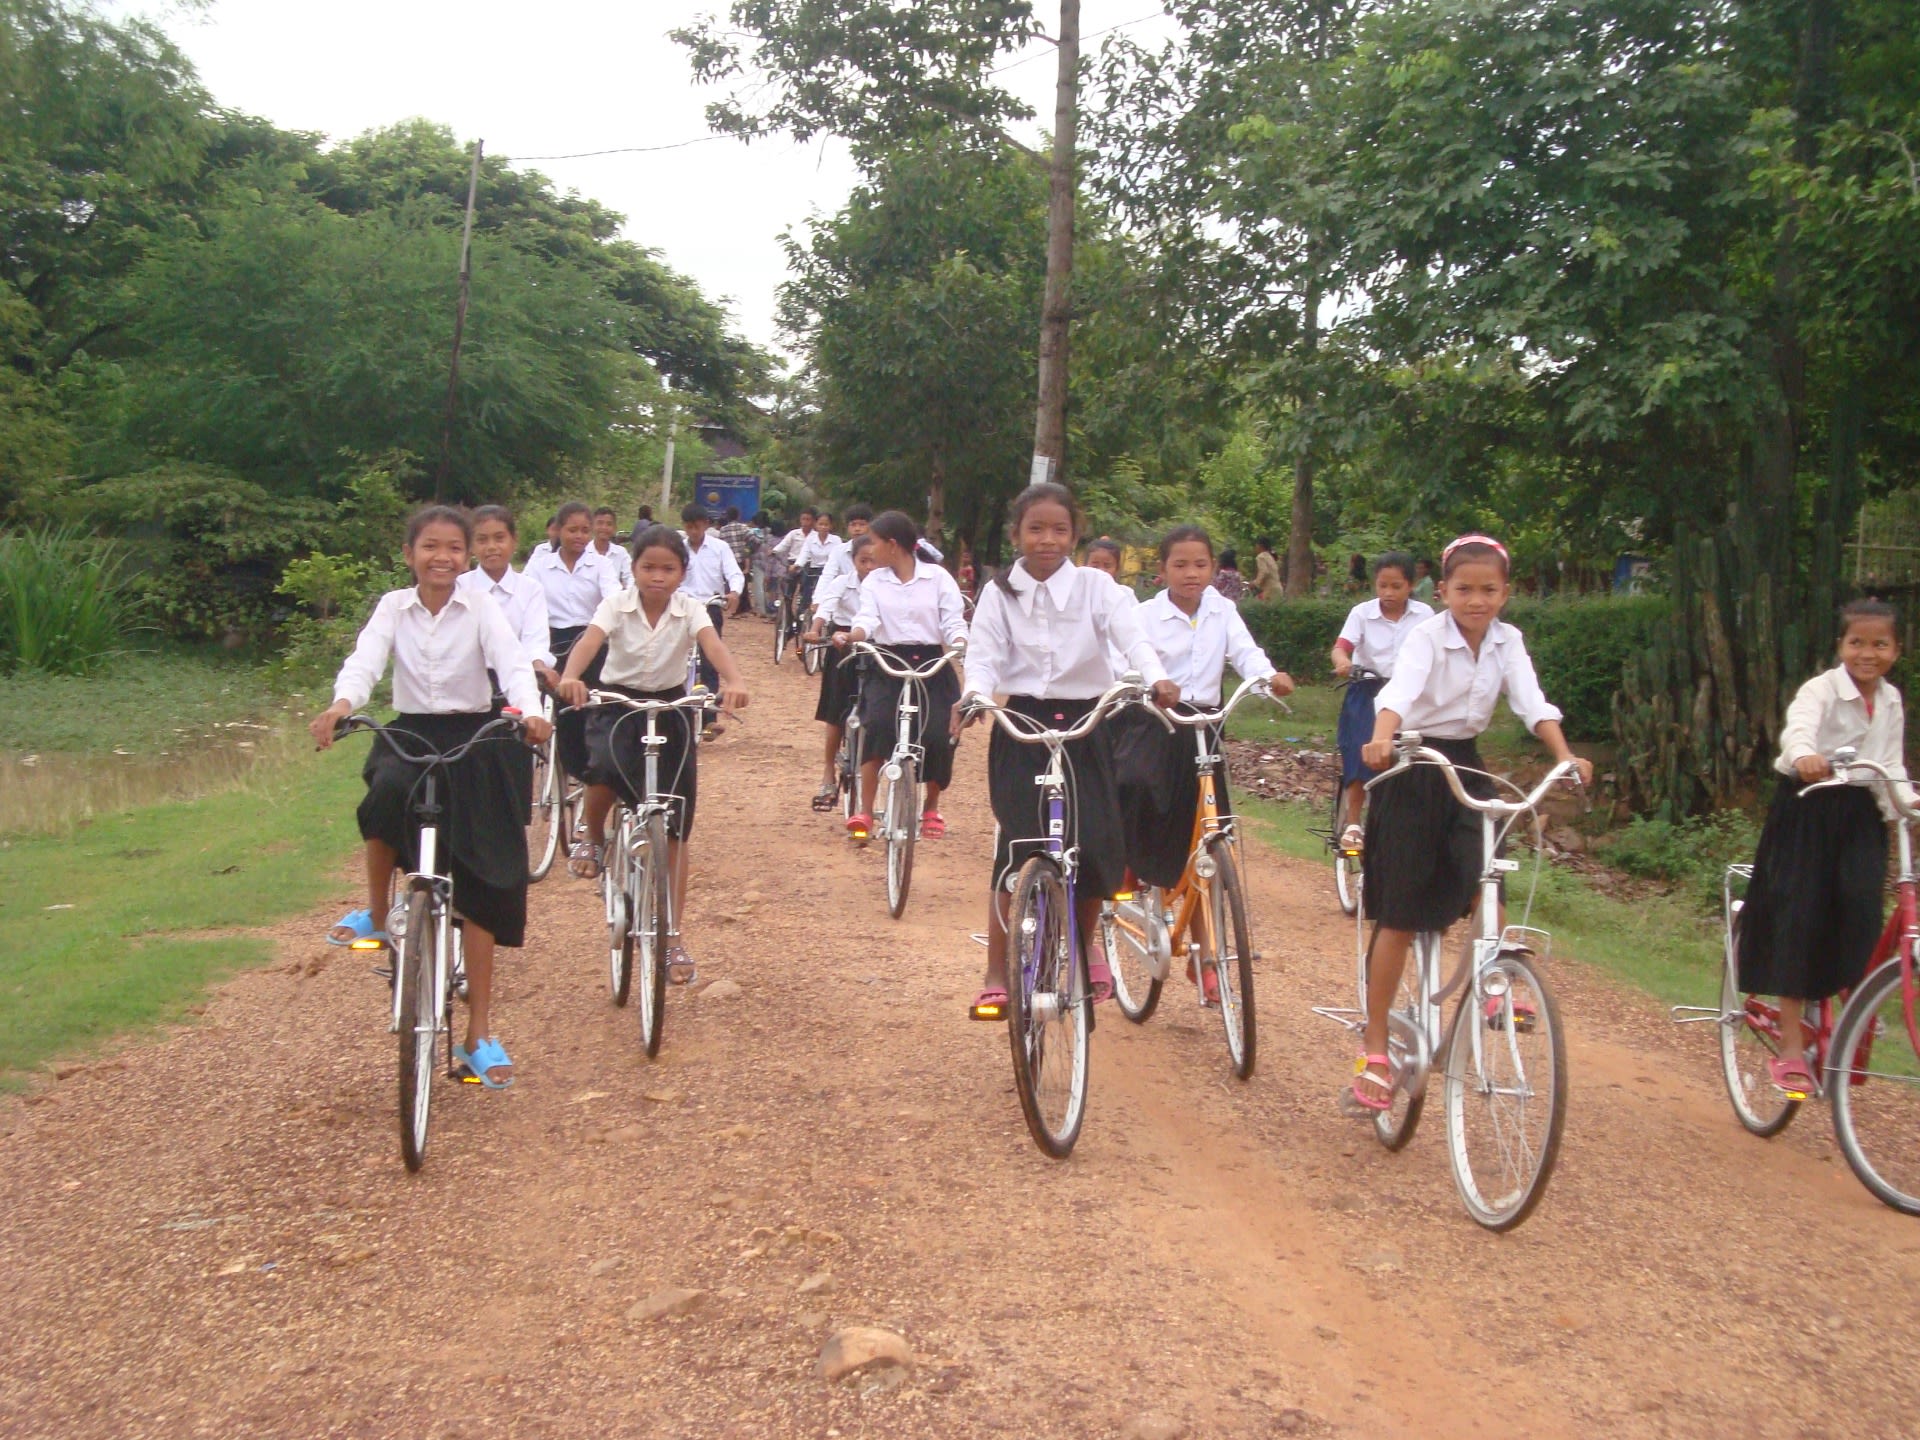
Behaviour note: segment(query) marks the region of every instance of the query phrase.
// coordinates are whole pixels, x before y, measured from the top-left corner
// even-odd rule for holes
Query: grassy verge
[[[326,757],[264,769],[232,788],[194,800],[150,806],[92,822],[74,838],[16,837],[2,842],[7,883],[0,891],[0,1088],[20,1089],[31,1071],[55,1056],[86,1051],[122,1032],[178,1019],[212,982],[271,957],[271,944],[263,938],[220,934],[266,923],[309,907],[338,885],[337,866],[358,839],[353,812],[360,791],[358,750],[345,747]]]
[[[1571,956],[1645,992],[1666,1004],[1710,1003],[1716,995],[1721,958],[1719,933],[1689,900],[1680,895],[1637,897],[1630,902],[1601,894],[1574,873],[1548,866],[1542,872],[1532,915],[1533,923],[1552,933],[1555,952]],[[1235,796],[1235,806],[1250,823],[1254,837],[1284,855],[1331,865],[1324,841],[1307,829],[1321,821],[1318,808]],[[1532,871],[1531,863],[1510,881],[1511,919],[1517,924]]]

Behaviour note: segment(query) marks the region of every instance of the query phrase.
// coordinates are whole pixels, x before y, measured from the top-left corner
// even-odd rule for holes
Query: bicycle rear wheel
[[[884,819],[886,835],[886,873],[888,908],[890,916],[897,919],[904,911],[910,891],[915,843],[919,819],[920,790],[915,762],[909,758],[901,762],[899,778],[889,781]]]
[[[1254,1072],[1257,1045],[1252,948],[1243,894],[1233,847],[1223,836],[1210,843],[1207,853],[1217,867],[1208,885],[1209,943],[1200,963],[1212,966],[1218,983],[1219,1003],[1234,1075],[1244,1081]]]
[[[608,938],[610,991],[615,1007],[625,1007],[630,997],[635,958],[634,909],[631,899],[630,877],[633,866],[631,823],[623,811],[612,819],[614,836],[601,881],[604,890]]]
[[[436,992],[434,957],[437,940],[429,896],[425,889],[415,889],[407,899],[406,929],[394,958],[401,990],[398,1041],[398,1114],[402,1157],[409,1171],[418,1171],[424,1162],[427,1146],[432,1082],[436,1064],[435,1053],[441,998]]]
[[[1916,1048],[1903,989],[1901,963],[1883,965],[1856,989],[1836,1026],[1827,1081],[1837,1141],[1856,1177],[1882,1202],[1908,1215],[1920,1215],[1920,1049]]]
[[[663,1032],[666,969],[670,908],[669,886],[671,874],[665,818],[656,812],[646,820],[638,858],[631,868],[630,900],[631,926],[638,943],[636,972],[639,985],[639,1015],[643,1047],[648,1058],[658,1055]]]
[[[1329,832],[1334,853],[1334,867],[1337,898],[1343,912],[1351,917],[1360,908],[1362,857],[1359,852],[1350,852],[1341,844],[1344,810],[1344,786],[1336,779]]]
[[[805,674],[810,677],[817,675],[823,666],[823,652],[820,646],[806,645],[802,649],[803,659],[803,669]]]
[[[1156,976],[1150,961],[1155,944],[1166,944],[1165,923],[1160,919],[1164,902],[1162,892],[1156,887],[1142,887],[1131,899],[1104,904],[1101,914],[1102,941],[1112,975],[1116,1002],[1122,1014],[1135,1024],[1144,1023],[1157,1007],[1165,981]]]
[[[1091,998],[1074,938],[1074,919],[1068,887],[1055,861],[1035,856],[1019,872],[1011,899],[1009,918],[1009,1032],[1016,1086],[1030,1133],[1043,1151],[1057,1158],[1070,1154],[1084,1121],[1088,1085]]]
[[[1768,1063],[1779,1054],[1777,1005],[1764,997],[1744,995],[1739,989],[1734,945],[1730,937],[1723,964],[1718,1035],[1724,1084],[1737,1119],[1750,1133],[1768,1139],[1783,1131],[1798,1112],[1801,1102],[1792,1099],[1772,1083]]]
[[[534,750],[534,760],[530,817],[527,832],[530,883],[542,880],[549,874],[559,849],[562,820],[561,775],[555,759],[555,741],[550,738]]]
[[[1542,1198],[1554,1167],[1564,1125],[1567,1090],[1564,1039],[1551,990],[1523,956],[1506,952],[1465,992],[1455,1014],[1445,1062],[1444,1097],[1449,1155],[1457,1188],[1472,1219],[1489,1229],[1502,1232],[1521,1223]]]
[[[863,741],[861,725],[856,711],[850,714],[845,725],[837,765],[840,805],[843,821],[850,819],[858,810]]]

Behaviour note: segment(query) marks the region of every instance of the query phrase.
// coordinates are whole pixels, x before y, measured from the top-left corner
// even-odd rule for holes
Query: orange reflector
[[[1135,897],[1135,892],[1128,890],[1117,892],[1113,898],[1117,901],[1123,902],[1132,901]]]
[[[975,1007],[975,1013],[978,1017],[995,1019],[1003,1018],[1004,1013],[1002,1007],[995,1005],[983,1005]]]
[[[386,948],[384,941],[367,937],[353,940],[349,948],[353,950],[364,951],[380,950]]]

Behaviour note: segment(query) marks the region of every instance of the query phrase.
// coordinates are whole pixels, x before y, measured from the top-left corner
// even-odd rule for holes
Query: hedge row
[[[1547,696],[1566,713],[1569,737],[1589,741],[1611,738],[1611,706],[1628,656],[1646,647],[1655,625],[1670,613],[1670,601],[1661,595],[1547,600],[1516,598],[1508,604],[1504,617],[1522,630]],[[1329,651],[1353,602],[1347,599],[1314,599],[1246,603],[1242,610],[1252,632],[1276,664],[1304,682],[1330,680]]]

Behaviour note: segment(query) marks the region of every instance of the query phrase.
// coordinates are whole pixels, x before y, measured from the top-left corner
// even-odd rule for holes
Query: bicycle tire
[[[823,664],[823,650],[818,646],[802,645],[803,672],[810,677],[818,676]]]
[[[424,1164],[427,1148],[440,997],[434,995],[434,925],[429,893],[420,887],[408,897],[406,930],[394,959],[401,996],[398,1041],[398,1092],[400,1142],[403,1161],[410,1172],[417,1172]]]
[[[919,818],[919,788],[916,763],[908,757],[902,761],[900,777],[889,782],[885,820],[886,834],[886,875],[888,910],[891,918],[897,919],[904,913],[910,893],[915,845]]]
[[[529,861],[529,883],[538,883],[549,874],[559,850],[562,805],[559,773],[554,741],[551,737],[534,751],[534,769],[530,815],[527,832]]]
[[[1112,976],[1116,1004],[1123,1016],[1135,1024],[1143,1024],[1156,1010],[1164,985],[1164,978],[1156,977],[1147,962],[1146,953],[1153,943],[1151,920],[1144,931],[1116,912],[1115,903],[1103,905],[1101,915],[1102,942]],[[1165,901],[1158,887],[1142,887],[1133,902],[1143,916],[1158,915]]]
[[[1390,1028],[1388,1051],[1398,1074],[1404,1074],[1409,1061],[1403,1033],[1425,1029],[1420,994],[1423,972],[1420,961],[1422,952],[1436,950],[1442,938],[1430,931],[1417,934],[1406,961],[1390,1015],[1400,1021],[1400,1026]],[[1424,1077],[1416,1078],[1417,1089],[1405,1083],[1396,1083],[1390,1107],[1373,1115],[1373,1129],[1377,1141],[1392,1153],[1403,1149],[1415,1134],[1423,1114],[1426,1089]],[[1367,1005],[1367,962],[1370,941],[1359,942],[1359,1009],[1364,1015]],[[1355,922],[1360,936],[1369,934],[1363,918]]]
[[[1920,1118],[1920,1058],[1907,1027],[1900,963],[1883,965],[1856,988],[1835,1029],[1827,1081],[1837,1142],[1856,1177],[1880,1201],[1903,1214],[1920,1215],[1920,1150],[1913,1143]],[[1891,1141],[1881,1144],[1882,1121],[1890,1119]],[[1861,1139],[1863,1127],[1873,1137],[1869,1143]]]
[[[1543,1197],[1553,1172],[1564,1128],[1567,1093],[1565,1043],[1556,1002],[1549,987],[1524,956],[1503,953],[1486,972],[1501,974],[1508,985],[1503,996],[1489,997],[1480,984],[1470,985],[1457,1006],[1446,1052],[1443,1083],[1449,1158],[1457,1188],[1471,1218],[1495,1232],[1510,1230],[1524,1221]],[[1494,1137],[1497,1165],[1476,1165],[1469,1131],[1483,1118]],[[1515,1024],[1515,993],[1523,988],[1531,993],[1534,1016]],[[1527,1036],[1532,1065],[1519,1055],[1521,1035]],[[1481,1064],[1475,1066],[1473,1036],[1482,1035]],[[1496,1074],[1504,1062],[1513,1062],[1513,1077]],[[1516,1108],[1526,1110],[1517,1126],[1510,1123]],[[1498,1002],[1497,1015],[1486,1011],[1490,999]],[[1541,1080],[1551,1092],[1539,1101]]]
[[[1734,939],[1730,936],[1724,951],[1720,1005],[1721,1020],[1716,1026],[1723,1082],[1737,1120],[1749,1132],[1760,1138],[1773,1138],[1790,1124],[1802,1105],[1773,1085],[1767,1062],[1778,1055],[1777,1045],[1756,1022],[1756,1007],[1765,1006],[1765,998],[1748,996],[1739,991]]]
[[[1220,836],[1207,849],[1217,869],[1208,883],[1210,915],[1210,953],[1202,955],[1202,963],[1213,965],[1219,987],[1220,1009],[1234,1075],[1243,1082],[1253,1074],[1257,1055],[1257,1035],[1252,948],[1242,888],[1232,844]]]
[[[843,730],[842,745],[837,762],[841,812],[843,821],[851,819],[858,809],[863,739],[863,731],[856,714],[850,714]]]
[[[634,968],[634,908],[631,902],[630,873],[633,867],[631,844],[631,825],[623,810],[609,851],[607,868],[602,875],[608,930],[610,996],[616,1008],[626,1006],[630,998]]]
[[[776,612],[774,632],[774,661],[777,667],[782,663],[790,638],[790,595],[783,594]]]
[[[669,936],[670,896],[670,864],[665,818],[657,812],[646,819],[641,861],[634,867],[634,927],[640,939],[637,972],[640,990],[639,1018],[644,1051],[649,1059],[658,1055],[663,1034],[666,975],[666,952]]]
[[[1361,894],[1361,860],[1357,857],[1350,857],[1340,842],[1343,830],[1344,796],[1345,786],[1336,780],[1334,792],[1329,834],[1334,856],[1336,896],[1343,913],[1349,916],[1355,916],[1359,909]]]
[[[1029,1133],[1044,1152],[1058,1159],[1070,1154],[1083,1125],[1087,1098],[1092,1000],[1079,951],[1073,940],[1073,918],[1068,889],[1058,865],[1049,856],[1031,857],[1018,873],[1009,908],[1009,1033],[1016,1087]]]

